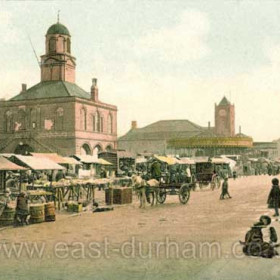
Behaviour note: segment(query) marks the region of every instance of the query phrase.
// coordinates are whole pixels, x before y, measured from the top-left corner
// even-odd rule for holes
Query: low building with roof
[[[97,79],[93,78],[91,89],[87,92],[75,83],[76,58],[71,54],[71,36],[68,28],[58,22],[48,29],[45,41],[45,54],[41,56],[41,81],[37,84],[28,89],[26,84],[22,84],[21,92],[9,100],[0,102],[0,153],[6,153],[27,154],[31,152],[44,153],[57,153],[62,155],[81,154],[95,155],[100,151],[117,149],[117,107],[100,101],[97,83]]]
[[[208,127],[204,127],[187,120],[162,120],[151,124],[142,128],[138,128],[136,121],[133,121],[131,128],[126,134],[118,139],[118,145],[119,149],[125,149],[130,152],[141,154],[142,153],[151,153],[165,155],[171,154],[190,157],[197,156],[212,156],[226,154],[242,154],[246,153],[252,148],[253,142],[252,138],[242,133],[240,128],[239,133],[235,134],[235,120],[234,105],[229,102],[225,96],[219,104],[215,104],[215,127],[211,127],[209,121]]]

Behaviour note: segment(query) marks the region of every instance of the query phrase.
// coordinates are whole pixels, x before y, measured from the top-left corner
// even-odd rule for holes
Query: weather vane
[[[60,10],[58,10],[57,17],[57,21],[59,24],[59,18]]]

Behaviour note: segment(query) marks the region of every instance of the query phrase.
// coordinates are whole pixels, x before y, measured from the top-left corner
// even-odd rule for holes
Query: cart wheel
[[[188,201],[190,197],[190,191],[189,186],[188,184],[184,184],[180,187],[179,194],[179,199],[182,204],[186,204]]]
[[[157,197],[156,198],[158,203],[163,204],[165,202],[166,198],[166,190],[162,190],[160,189],[157,194]]]

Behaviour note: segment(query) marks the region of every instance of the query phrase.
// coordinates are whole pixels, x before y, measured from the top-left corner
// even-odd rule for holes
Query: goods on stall
[[[30,206],[30,223],[41,223],[45,221],[45,209],[44,204],[38,204]]]
[[[50,202],[51,203],[46,203],[45,206],[45,220],[46,222],[55,221],[56,219],[55,208],[54,204]]]
[[[9,226],[14,224],[15,210],[14,208],[6,207],[3,212],[1,216],[0,217],[0,226]]]
[[[77,213],[82,212],[83,208],[82,204],[77,202],[68,202],[67,209],[68,212],[73,212]]]

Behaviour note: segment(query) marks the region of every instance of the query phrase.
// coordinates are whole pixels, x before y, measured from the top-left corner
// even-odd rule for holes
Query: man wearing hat
[[[155,158],[151,166],[151,179],[157,179],[155,180],[160,181],[161,175],[161,165]]]
[[[278,209],[280,206],[280,194],[279,181],[277,178],[273,178],[275,179],[272,179],[272,187],[267,200],[268,206],[270,208],[274,208],[275,210],[275,214],[273,215],[274,217],[279,216],[279,212]]]
[[[263,235],[262,230],[266,228],[271,222],[271,218],[268,216],[264,215],[260,217],[259,222],[255,223],[251,228],[246,234],[245,238],[245,242],[241,241],[240,242],[243,246],[243,251],[245,255],[250,256],[260,257],[267,258],[271,258],[274,256],[278,255],[278,252],[274,249],[279,246],[277,245],[279,244],[274,244],[272,243],[276,243],[278,239],[276,231],[274,227],[270,227],[269,230],[270,241],[266,243],[263,239]]]

